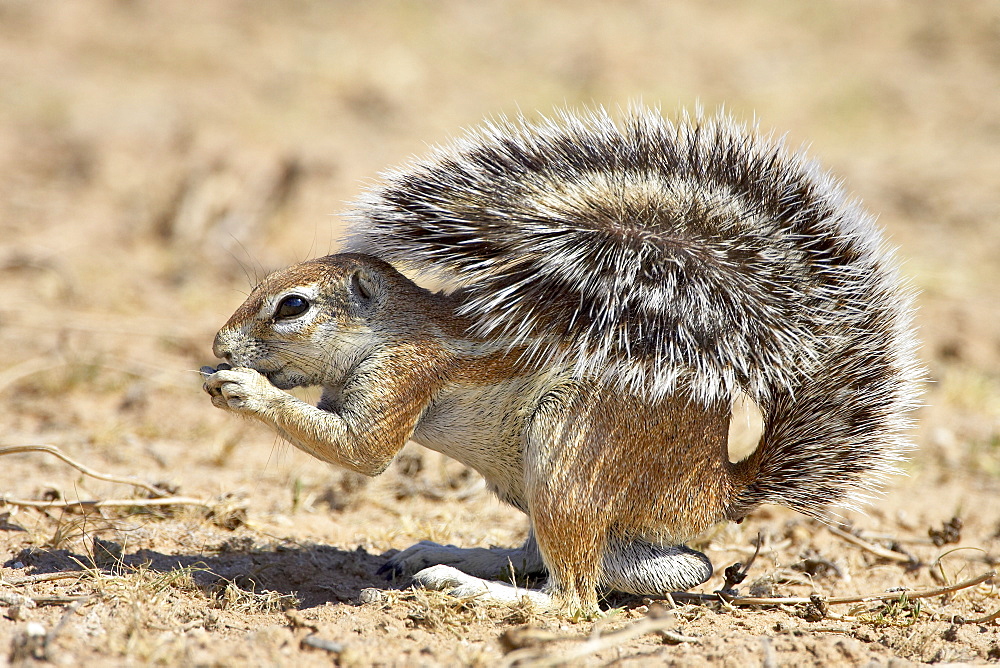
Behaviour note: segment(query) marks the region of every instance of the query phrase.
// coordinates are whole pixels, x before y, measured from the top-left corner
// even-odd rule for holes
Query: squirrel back
[[[679,394],[704,405],[730,402],[742,391],[757,403],[764,417],[764,432],[756,452],[737,466],[749,483],[731,506],[737,518],[763,502],[779,503],[818,517],[829,503],[854,508],[905,454],[909,415],[919,402],[921,375],[911,321],[912,299],[874,222],[813,162],[725,117],[668,121],[652,110],[635,108],[618,122],[604,111],[560,115],[552,121],[494,121],[398,171],[391,172],[359,203],[347,248],[446,279],[462,291],[458,314],[470,319],[472,332],[523,350],[532,364],[567,364],[579,377],[591,377],[652,401]]]

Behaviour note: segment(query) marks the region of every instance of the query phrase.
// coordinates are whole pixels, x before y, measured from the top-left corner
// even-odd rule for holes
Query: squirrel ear
[[[358,270],[351,275],[349,286],[350,291],[362,301],[367,302],[371,301],[376,292],[376,287],[371,276],[362,270]]]

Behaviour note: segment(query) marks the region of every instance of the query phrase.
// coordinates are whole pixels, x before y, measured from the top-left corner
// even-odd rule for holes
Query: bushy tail
[[[846,198],[837,184],[811,161],[724,117],[670,122],[651,110],[635,109],[618,122],[601,110],[538,122],[502,120],[490,123],[403,169],[391,173],[361,201],[347,248],[449,279],[463,291],[461,314],[471,318],[472,334],[498,341],[543,364],[564,364],[580,376],[596,377],[652,400],[680,392],[704,404],[730,400],[742,391],[754,399],[766,415],[762,446],[739,468],[748,484],[736,506],[748,509],[764,501],[782,503],[815,515],[826,503],[854,504],[866,495],[870,477],[890,472],[906,447],[903,432],[920,391],[910,320],[910,301],[872,219]]]
[[[836,332],[830,332],[829,348],[810,374],[790,391],[780,389],[763,402],[764,430],[757,450],[737,467],[739,478],[750,483],[738,493],[731,513],[738,518],[762,503],[780,504],[821,519],[828,519],[834,506],[855,511],[872,499],[885,477],[899,472],[897,467],[911,447],[905,433],[912,425],[910,415],[918,407],[924,373],[915,356],[916,343],[910,325],[909,297],[883,275],[881,290],[873,289],[868,311],[843,320]]]

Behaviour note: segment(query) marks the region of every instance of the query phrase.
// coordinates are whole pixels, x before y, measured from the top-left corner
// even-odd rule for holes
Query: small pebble
[[[366,588],[361,590],[359,597],[359,599],[362,604],[371,603],[379,603],[384,601],[386,597],[384,592],[376,588]]]
[[[8,608],[7,615],[8,618],[14,621],[23,621],[27,619],[26,607],[33,607],[34,603],[32,600],[32,606],[13,605]]]

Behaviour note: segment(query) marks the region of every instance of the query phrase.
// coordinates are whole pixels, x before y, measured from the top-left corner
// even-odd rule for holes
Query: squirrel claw
[[[220,363],[218,367],[214,367],[207,365],[201,367],[199,371],[204,376],[209,376],[219,371],[230,370],[234,367],[227,363]]]
[[[391,560],[389,560],[377,569],[376,575],[382,575],[388,581],[393,581],[405,574],[404,571],[399,564],[395,563]]]
[[[226,363],[220,363],[217,368],[207,365],[200,367],[199,372],[206,381],[203,385],[203,390],[211,396],[215,397],[221,395],[221,389],[218,387],[210,386],[207,381],[209,377],[220,371],[231,370],[232,366]]]

